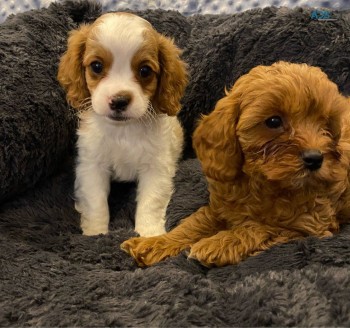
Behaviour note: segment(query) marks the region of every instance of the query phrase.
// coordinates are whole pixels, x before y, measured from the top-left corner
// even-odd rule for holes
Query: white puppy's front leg
[[[91,235],[106,234],[108,231],[109,219],[108,196],[110,189],[110,172],[107,170],[96,164],[86,163],[79,163],[76,169],[75,194],[76,200],[76,208],[81,214],[81,227],[84,235]]]
[[[165,174],[158,171],[150,171],[140,174],[137,193],[137,204],[135,222],[135,231],[142,236],[156,236],[165,233],[165,216],[167,207],[173,191],[173,184],[172,177],[169,173]]]

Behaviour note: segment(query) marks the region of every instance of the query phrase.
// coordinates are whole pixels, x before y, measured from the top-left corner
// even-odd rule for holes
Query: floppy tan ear
[[[68,45],[66,53],[61,58],[59,65],[57,78],[62,87],[64,88],[67,93],[67,99],[70,105],[75,108],[79,108],[83,100],[90,96],[90,94],[86,84],[85,75],[85,71],[83,65],[83,58],[85,51],[86,42],[90,29],[90,25],[82,25],[79,29],[72,31],[68,39]]]
[[[183,95],[188,82],[186,65],[180,58],[181,51],[176,46],[173,41],[159,34],[159,51],[160,77],[158,83],[157,92],[153,100],[154,105],[159,111],[167,114],[170,116],[176,115],[181,108],[180,101]]]
[[[243,159],[241,149],[236,132],[236,127],[240,114],[240,110],[238,101],[231,92],[218,101],[213,112],[208,115],[203,117],[195,131],[193,137],[193,146],[200,161],[204,172],[207,177],[222,182],[232,182],[241,170]]]

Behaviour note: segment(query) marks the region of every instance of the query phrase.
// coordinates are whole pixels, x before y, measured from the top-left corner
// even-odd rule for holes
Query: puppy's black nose
[[[303,151],[301,156],[304,163],[305,168],[306,168],[312,171],[319,169],[322,165],[323,161],[323,154],[318,150],[312,149],[308,149]]]
[[[122,112],[126,110],[131,100],[131,96],[129,95],[117,95],[119,96],[115,96],[110,102],[109,105],[111,110],[118,112]]]

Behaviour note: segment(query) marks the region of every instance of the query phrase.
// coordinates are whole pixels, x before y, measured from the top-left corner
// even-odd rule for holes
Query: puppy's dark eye
[[[90,64],[90,66],[91,68],[94,73],[99,74],[103,71],[103,65],[102,63],[98,61],[95,61]]]
[[[282,118],[279,116],[273,116],[265,120],[265,123],[268,128],[275,129],[280,128],[283,124]]]
[[[148,78],[153,72],[151,68],[149,66],[145,65],[146,66],[142,66],[139,70],[139,74],[141,78]]]

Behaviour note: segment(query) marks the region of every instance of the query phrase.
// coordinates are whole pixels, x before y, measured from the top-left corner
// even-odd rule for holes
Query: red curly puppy
[[[309,236],[328,237],[339,230],[339,224],[350,217],[349,169],[350,155],[350,108],[348,100],[339,93],[338,89],[319,68],[301,64],[279,62],[269,66],[258,66],[237,80],[230,92],[218,102],[213,112],[203,118],[194,134],[194,146],[209,184],[210,202],[183,221],[169,233],[149,238],[139,237],[126,240],[121,247],[133,256],[140,266],[151,265],[167,257],[176,255],[184,249],[190,249],[189,257],[196,259],[206,266],[221,266],[236,263],[274,245]]]

